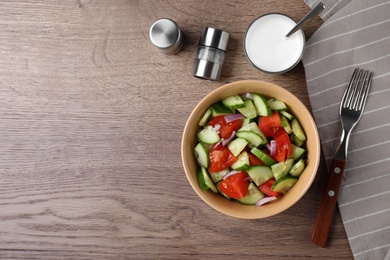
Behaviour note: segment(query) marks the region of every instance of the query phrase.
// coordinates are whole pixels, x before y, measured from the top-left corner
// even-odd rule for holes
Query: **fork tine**
[[[343,96],[342,101],[342,106],[340,106],[340,110],[343,108],[347,108],[358,111],[364,109],[365,104],[367,99],[369,88],[370,90],[372,76],[372,72],[361,70],[356,68],[353,74],[350,82]]]
[[[364,86],[364,81],[365,73],[367,73],[363,70],[360,70],[357,77],[356,83],[354,86],[354,88],[351,97],[351,101],[348,107],[351,109],[356,110],[357,110],[357,105],[360,99],[360,95]]]
[[[373,73],[371,72],[366,71],[365,75],[362,89],[360,98],[359,99],[359,103],[357,108],[355,109],[359,110],[363,110],[365,106],[367,99],[369,90],[371,86],[371,84]]]
[[[355,98],[353,106],[351,106],[351,109],[353,109],[357,111],[360,110],[361,105],[364,98],[365,89],[367,85],[367,79],[369,72],[367,71],[363,71],[360,78],[359,79],[359,85],[357,86],[357,90],[355,94]]]
[[[343,107],[348,107],[350,103],[351,98],[355,83],[356,83],[356,78],[357,78],[360,71],[357,67],[354,71],[348,86],[346,90],[343,95],[341,102],[342,106],[340,106],[340,110]]]

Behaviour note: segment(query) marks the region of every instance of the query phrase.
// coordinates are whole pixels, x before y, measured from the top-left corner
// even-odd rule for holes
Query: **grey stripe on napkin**
[[[325,20],[329,19],[330,17],[341,9],[350,2],[353,0],[307,0],[305,1],[309,6],[309,7],[313,8],[318,4],[321,2],[323,2],[325,6],[325,9],[322,13],[321,11],[320,17]]]
[[[329,167],[338,146],[341,133],[341,124],[338,111],[341,98],[355,68],[357,67],[374,72],[371,90],[364,113],[361,120],[353,131],[350,140],[347,166],[342,185],[338,204],[349,241],[355,259],[386,259],[390,256],[390,120],[390,1],[378,0],[329,0],[324,2],[327,8],[323,13],[324,23],[308,41],[303,60],[311,105],[321,138],[322,150]],[[313,7],[320,1],[316,0],[305,0],[309,6]]]

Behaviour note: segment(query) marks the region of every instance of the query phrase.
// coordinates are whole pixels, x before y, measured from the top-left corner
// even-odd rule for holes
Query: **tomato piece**
[[[210,162],[209,171],[212,172],[219,172],[229,167],[235,162],[236,162],[238,158],[233,155],[228,148],[221,145],[211,149],[209,153]]]
[[[230,176],[218,183],[218,188],[225,194],[230,197],[235,199],[239,199],[245,197],[247,194],[248,190],[249,182],[246,178],[247,178],[247,174],[243,171],[240,172]]]
[[[242,119],[237,119],[227,124],[230,125],[232,128],[232,130],[237,132],[241,127],[242,127],[243,123]]]
[[[278,112],[273,112],[271,116],[264,116],[260,117],[258,124],[261,131],[266,135],[272,137],[276,137],[286,132],[283,127],[280,115]]]
[[[240,119],[238,119],[231,122],[227,123],[226,124],[221,126],[221,128],[219,132],[219,136],[222,138],[226,139],[230,137],[232,135],[233,131],[237,132],[237,130],[241,128],[242,124],[242,120]]]
[[[269,179],[264,183],[259,186],[260,191],[261,191],[268,196],[271,196],[278,197],[280,193],[275,191],[271,190],[271,188],[275,182],[275,180],[273,179]]]
[[[266,165],[262,160],[250,152],[248,152],[249,159],[250,165],[250,166],[257,165]]]
[[[225,163],[224,168],[225,169],[233,165],[238,159],[238,157],[234,156],[233,153],[231,153],[229,149],[225,148],[229,151],[229,156]]]
[[[284,133],[275,138],[275,140],[276,150],[274,155],[273,156],[273,157],[276,161],[281,162],[285,161],[288,157],[290,155],[291,147],[290,139],[287,133]]]
[[[236,131],[241,128],[242,124],[242,120],[240,119],[235,120],[231,122],[227,123],[225,119],[225,116],[216,116],[216,117],[209,121],[209,125],[215,127],[215,125],[220,125],[219,134],[220,137],[226,139],[230,137],[234,130],[235,131]]]
[[[221,125],[221,126],[226,124],[226,121],[224,116],[217,116],[215,117],[207,123],[210,125],[214,127],[214,126],[218,124]]]
[[[229,155],[228,151],[227,151],[223,149],[219,149],[220,146],[217,147],[209,152],[210,164],[209,168],[210,172],[218,172],[223,170],[225,161],[228,159]]]

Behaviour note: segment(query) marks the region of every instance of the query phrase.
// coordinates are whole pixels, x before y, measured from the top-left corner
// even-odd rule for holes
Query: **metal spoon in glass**
[[[317,6],[313,9],[304,17],[296,24],[296,26],[285,36],[288,37],[290,36],[300,29],[303,25],[305,23],[315,17],[324,10],[325,6],[321,1]]]

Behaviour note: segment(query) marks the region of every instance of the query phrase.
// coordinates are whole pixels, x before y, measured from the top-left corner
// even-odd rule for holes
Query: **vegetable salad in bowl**
[[[244,204],[259,206],[274,200],[287,193],[298,180],[305,167],[305,143],[307,139],[298,119],[289,111],[285,103],[275,98],[267,98],[262,95],[254,93],[247,93],[243,95],[233,95],[211,105],[199,122],[199,130],[196,136],[199,141],[195,147],[194,152],[198,165],[197,179],[202,190],[210,190],[221,195],[230,200],[234,199]]]
[[[254,219],[265,218],[283,212],[300,200],[310,187],[316,175],[321,156],[319,137],[315,122],[310,112],[298,97],[282,87],[270,83],[252,80],[243,80],[224,85],[210,92],[197,104],[189,116],[183,131],[181,143],[181,155],[184,171],[191,187],[204,202],[216,210],[227,215],[244,219]]]

